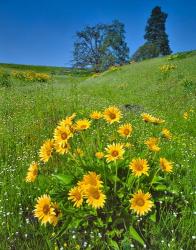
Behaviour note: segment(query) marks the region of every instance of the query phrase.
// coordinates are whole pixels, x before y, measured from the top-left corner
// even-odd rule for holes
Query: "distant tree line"
[[[169,44],[168,35],[166,34],[165,27],[165,23],[168,15],[166,13],[162,12],[160,7],[155,7],[152,11],[151,15],[148,20],[146,25],[144,39],[145,37],[146,42],[136,51],[131,58],[129,54],[129,49],[127,44],[125,40],[125,29],[124,24],[117,20],[114,21],[110,24],[98,24],[94,26],[89,26],[85,27],[82,31],[76,33],[76,40],[74,44],[73,59],[75,69],[76,68],[91,68],[97,72],[105,70],[111,66],[116,65],[122,65],[127,63],[131,60],[139,61],[150,58],[172,54]]]

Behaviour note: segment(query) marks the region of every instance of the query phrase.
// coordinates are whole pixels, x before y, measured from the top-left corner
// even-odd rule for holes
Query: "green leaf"
[[[109,242],[109,246],[111,246],[113,250],[119,250],[119,246],[118,246],[117,242],[111,239],[110,238],[108,244]]]
[[[165,179],[163,177],[159,176],[155,176],[152,180],[151,184],[152,182],[152,184],[157,183],[159,183],[163,181]]]
[[[151,221],[156,222],[156,213],[153,213],[150,217]]]
[[[118,192],[117,195],[120,199],[124,197],[124,194],[122,192]]]
[[[58,174],[56,175],[51,175],[58,180],[63,184],[65,185],[69,185],[71,182],[72,184],[73,176],[69,175]]]
[[[135,179],[136,178],[132,175],[129,175],[127,182],[127,186],[130,187],[131,187]]]
[[[129,232],[133,239],[134,239],[140,243],[140,244],[144,245],[145,244],[143,240],[137,232],[133,227],[130,227]]]
[[[108,216],[107,223],[111,223],[112,221],[112,217],[110,216],[109,218]]]
[[[113,182],[119,182],[121,180],[115,175],[110,175],[112,176],[108,176],[108,179]]]
[[[167,190],[167,186],[165,185],[160,185],[162,184],[156,186],[155,185],[154,190],[160,191],[164,191]]]

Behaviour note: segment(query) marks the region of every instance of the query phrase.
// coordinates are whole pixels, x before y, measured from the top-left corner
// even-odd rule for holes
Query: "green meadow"
[[[149,222],[148,227],[140,228],[140,235],[145,243],[144,248],[137,240],[132,239],[130,247],[124,248],[120,245],[101,249],[137,249],[164,250],[170,249],[175,250],[194,250],[196,245],[196,230],[195,226],[196,206],[195,202],[196,186],[196,166],[195,162],[196,142],[195,138],[196,134],[196,104],[195,100],[196,94],[196,53],[192,52],[185,57],[168,61],[167,57],[153,59],[120,67],[115,70],[108,70],[94,77],[89,72],[75,73],[70,69],[66,69],[55,67],[21,66],[0,64],[0,69],[13,70],[31,70],[44,73],[52,74],[52,80],[48,82],[25,82],[20,80],[12,79],[10,86],[0,86],[0,202],[0,249],[5,250],[9,249],[14,250],[30,249],[34,250],[57,249],[98,249],[93,247],[93,239],[84,246],[75,240],[76,247],[63,246],[63,240],[55,241],[53,236],[56,229],[50,226],[43,226],[34,218],[33,212],[37,197],[49,191],[47,182],[40,177],[33,183],[25,183],[25,177],[30,163],[37,158],[38,151],[44,140],[51,137],[58,121],[75,112],[81,116],[89,118],[90,113],[95,110],[102,111],[110,105],[115,105],[121,109],[128,122],[135,124],[141,120],[140,114],[144,112],[163,118],[166,122],[165,126],[171,131],[173,137],[166,151],[165,157],[171,158],[174,163],[173,172],[167,176],[170,190],[174,193],[173,205],[164,207],[160,217],[156,220]],[[169,63],[175,64],[177,68],[165,76],[160,71],[160,66]],[[144,136],[142,123],[137,129],[138,136]],[[188,119],[183,118],[184,112],[188,112]],[[69,172],[69,168],[65,167],[64,173]],[[64,160],[66,167],[66,156]],[[62,170],[62,163],[59,163]],[[167,197],[167,190],[164,195]]]

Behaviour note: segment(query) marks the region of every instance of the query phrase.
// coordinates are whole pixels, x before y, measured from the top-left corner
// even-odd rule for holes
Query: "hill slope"
[[[47,184],[40,179],[39,182],[40,186],[28,185],[23,181],[30,162],[36,158],[37,152],[43,141],[50,137],[57,122],[72,112],[88,116],[92,110],[101,110],[109,105],[116,105],[123,109],[127,121],[139,121],[141,112],[148,112],[153,115],[160,117],[166,120],[165,126],[173,132],[173,140],[168,155],[175,160],[175,174],[169,177],[172,189],[182,193],[186,203],[177,219],[172,207],[169,213],[157,223],[153,224],[146,234],[152,241],[151,249],[168,249],[168,244],[172,245],[173,249],[194,249],[194,242],[192,238],[195,232],[193,221],[194,203],[193,191],[195,187],[194,180],[196,176],[195,161],[195,142],[196,128],[195,109],[196,55],[181,59],[168,62],[174,64],[178,67],[165,78],[160,71],[160,66],[168,63],[167,58],[159,58],[125,66],[115,71],[107,71],[97,77],[81,78],[77,76],[67,77],[54,77],[53,81],[48,84],[15,82],[10,88],[1,88],[0,95],[0,112],[1,116],[0,137],[0,152],[1,156],[0,167],[0,188],[1,192],[0,203],[1,210],[0,249],[54,249],[53,243],[50,243],[49,239],[52,233],[52,229],[42,227],[33,219],[32,214],[35,198],[47,190]],[[183,119],[184,111],[188,113],[189,119]],[[141,247],[136,245],[137,250]]]

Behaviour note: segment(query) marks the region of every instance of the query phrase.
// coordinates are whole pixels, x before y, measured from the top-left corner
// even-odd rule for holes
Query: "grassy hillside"
[[[14,64],[10,64],[0,63],[0,69],[10,70],[23,71],[34,71],[38,73],[45,73],[55,75],[66,75],[74,73],[75,74],[86,74],[89,72],[86,70],[74,70],[70,67],[71,68],[67,67],[47,66],[31,65]]]
[[[160,58],[124,66],[118,70],[105,72],[96,77],[81,78],[76,76],[55,78],[50,83],[24,83],[15,80],[10,88],[0,87],[0,112],[1,116],[0,135],[0,152],[1,156],[0,165],[0,240],[0,249],[54,249],[54,241],[50,241],[54,228],[41,226],[34,218],[31,212],[34,208],[36,198],[48,190],[48,183],[39,178],[35,184],[25,184],[26,173],[30,163],[37,158],[37,153],[44,140],[51,137],[54,128],[60,119],[75,112],[86,117],[94,110],[101,110],[110,105],[115,105],[121,108],[127,121],[136,124],[140,122],[140,113],[146,112],[167,120],[165,126],[171,130],[173,137],[171,144],[166,150],[167,154],[174,162],[174,173],[167,177],[171,189],[176,191],[181,196],[180,200],[176,200],[176,207],[167,208],[162,214],[157,223],[151,223],[147,230],[141,229],[142,237],[148,249],[161,250],[171,249],[175,250],[180,249],[187,250],[194,249],[195,245],[194,237],[195,233],[194,221],[195,217],[195,180],[196,176],[195,153],[196,148],[195,89],[196,77],[195,73],[196,63],[196,54],[186,58],[170,61],[178,67],[165,78],[160,71],[160,66],[168,63],[167,58]],[[50,72],[51,68],[23,67],[18,69]],[[136,132],[139,136],[143,137],[144,125],[140,125],[141,131]],[[143,249],[137,241],[133,240],[135,249]],[[189,116],[187,120],[183,118],[184,112],[188,112]],[[62,242],[55,249],[63,247]],[[94,249],[84,247],[80,245],[81,249]],[[59,161],[59,168],[63,167]],[[15,69],[14,65],[8,68]],[[62,164],[67,164],[65,159]]]

